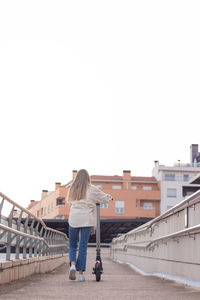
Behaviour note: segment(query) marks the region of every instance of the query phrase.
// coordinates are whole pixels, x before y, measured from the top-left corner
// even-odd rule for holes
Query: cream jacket
[[[96,226],[97,219],[96,216],[96,203],[102,204],[104,203],[108,203],[112,198],[113,197],[107,194],[106,194],[98,189],[96,186],[90,185],[86,193],[86,198],[81,200],[69,201],[70,207],[70,212],[68,222],[71,227],[83,227]]]

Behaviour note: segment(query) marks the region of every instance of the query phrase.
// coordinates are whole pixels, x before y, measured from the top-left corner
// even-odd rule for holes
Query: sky
[[[183,162],[190,162],[190,144],[195,143],[200,145],[199,128],[198,129],[200,94],[200,2],[188,0],[149,1],[143,0],[133,1],[94,1],[31,0],[5,1],[0,0],[0,7],[0,191],[21,205],[27,207],[30,200],[40,200],[42,189],[54,190],[55,182],[67,183],[72,178],[72,170],[84,168],[92,175],[122,175],[123,170],[131,170],[132,176],[151,176],[155,159],[165,165],[173,165],[179,159]]]

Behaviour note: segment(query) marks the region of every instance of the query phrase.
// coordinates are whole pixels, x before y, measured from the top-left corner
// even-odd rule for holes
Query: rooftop
[[[123,176],[113,175],[115,176],[98,175],[93,175],[89,178],[91,178],[91,181],[118,181],[122,182],[124,181]],[[157,183],[157,181],[155,177],[143,177],[135,176],[131,176],[131,179],[129,179],[133,182],[153,182]],[[127,181],[126,179],[125,181]]]

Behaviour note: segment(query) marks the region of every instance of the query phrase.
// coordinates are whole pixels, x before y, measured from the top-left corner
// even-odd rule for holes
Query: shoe
[[[78,274],[78,281],[82,282],[85,281],[85,278],[83,274]]]
[[[72,280],[76,280],[76,269],[75,265],[71,265],[69,275],[69,279]]]

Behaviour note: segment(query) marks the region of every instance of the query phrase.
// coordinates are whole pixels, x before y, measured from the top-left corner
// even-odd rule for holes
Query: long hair
[[[84,169],[80,169],[82,170],[79,170],[75,179],[71,186],[70,190],[69,191],[68,197],[68,201],[72,201],[76,200],[85,199],[87,190],[90,183],[90,178],[88,172]]]

